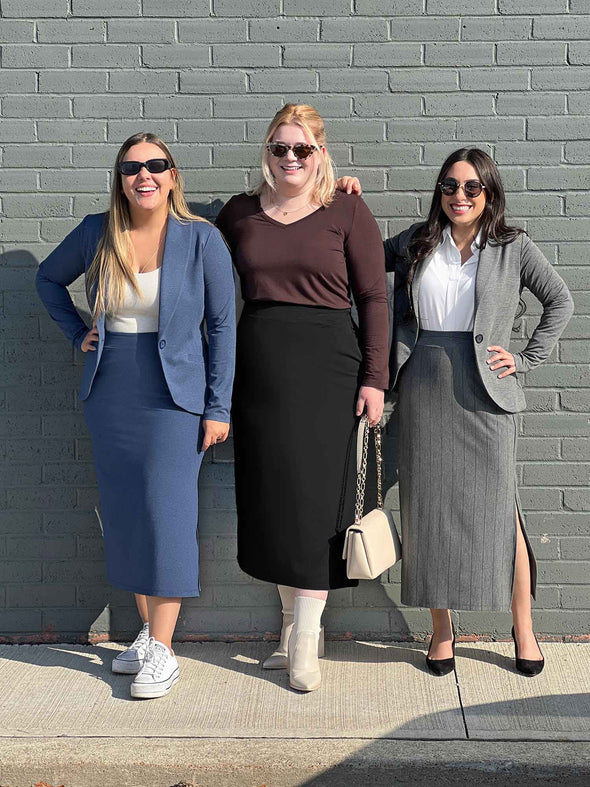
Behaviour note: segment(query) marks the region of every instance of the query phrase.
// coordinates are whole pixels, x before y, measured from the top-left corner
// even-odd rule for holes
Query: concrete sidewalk
[[[170,787],[180,782],[201,787],[283,787],[336,785],[459,784],[469,779],[470,785],[537,784],[590,785],[590,644],[545,643],[546,671],[530,680],[514,672],[512,643],[458,643],[456,673],[442,678],[433,677],[424,668],[424,648],[404,643],[329,642],[322,665],[323,683],[321,690],[305,695],[289,689],[285,672],[263,671],[259,665],[273,647],[271,643],[231,643],[177,644],[182,679],[168,697],[151,701],[132,700],[129,695],[130,677],[111,674],[110,661],[119,646],[111,643],[86,647],[73,645],[0,646],[0,787],[29,787],[37,782],[68,787]]]

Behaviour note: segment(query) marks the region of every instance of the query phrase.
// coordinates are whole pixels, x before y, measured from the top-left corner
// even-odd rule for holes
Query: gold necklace
[[[159,239],[155,252],[145,261],[141,264],[138,264],[138,269],[135,273],[143,273],[157,254],[159,253],[162,243],[162,238]],[[133,246],[134,250],[135,253],[135,246]]]
[[[286,216],[300,211],[310,206],[311,203],[308,201],[305,205],[296,209],[290,211],[286,211],[276,203],[272,201],[272,206],[278,210],[283,216]]]
[[[157,254],[159,251],[159,244],[155,252],[151,256],[149,259],[142,264],[138,266],[138,273],[143,273]]]

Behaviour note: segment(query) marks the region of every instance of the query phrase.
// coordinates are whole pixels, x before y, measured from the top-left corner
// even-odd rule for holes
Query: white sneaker
[[[179,666],[176,658],[164,644],[150,637],[148,643],[143,665],[131,684],[131,696],[138,698],[155,698],[165,696],[179,679]]]
[[[142,666],[147,648],[149,637],[149,624],[145,623],[133,643],[128,648],[117,655],[112,662],[112,672],[117,673],[130,674],[134,674],[138,673]]]

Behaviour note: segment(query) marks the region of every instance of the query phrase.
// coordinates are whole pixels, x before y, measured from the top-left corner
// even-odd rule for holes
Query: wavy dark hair
[[[439,184],[446,176],[451,167],[457,162],[464,161],[472,165],[478,173],[479,180],[485,187],[485,206],[480,218],[481,241],[480,248],[484,248],[488,242],[503,245],[511,242],[524,230],[507,225],[505,218],[505,196],[502,181],[496,164],[488,154],[479,148],[461,148],[450,154],[444,162],[437,177],[436,183],[427,220],[415,233],[408,247],[408,253],[411,264],[410,281],[418,264],[434,251],[441,242],[444,228],[450,221],[442,209],[441,194]]]
[[[505,194],[501,178],[496,164],[486,152],[478,148],[461,148],[450,154],[444,162],[437,177],[428,217],[425,223],[418,228],[409,243],[407,252],[410,265],[408,279],[408,286],[412,282],[417,266],[432,253],[442,240],[443,230],[451,222],[442,209],[441,192],[438,184],[444,179],[452,166],[459,161],[465,161],[472,165],[477,172],[480,181],[485,187],[485,206],[480,218],[479,229],[481,231],[480,250],[489,243],[505,245],[515,240],[524,230],[507,224],[505,218]],[[520,318],[526,310],[526,304],[520,299],[519,309],[515,317]]]

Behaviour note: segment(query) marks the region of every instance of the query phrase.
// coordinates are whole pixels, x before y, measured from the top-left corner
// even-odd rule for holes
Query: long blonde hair
[[[178,171],[171,153],[165,142],[155,135],[147,132],[140,132],[128,138],[122,145],[117,155],[113,172],[109,211],[106,216],[103,233],[86,277],[86,290],[89,302],[92,306],[92,313],[94,320],[102,313],[115,313],[123,301],[126,282],[137,295],[139,290],[129,261],[133,258],[133,250],[129,233],[131,226],[129,204],[122,187],[122,177],[117,168],[130,148],[139,143],[151,143],[160,148],[173,169],[175,174],[174,185],[168,196],[168,210],[170,215],[181,221],[207,221],[192,213],[186,201],[182,176]]]
[[[263,177],[260,183],[251,193],[256,194],[262,194],[268,189],[276,192],[276,183],[269,165],[269,159],[271,155],[265,145],[271,141],[278,127],[284,124],[294,124],[301,127],[313,144],[325,149],[317,154],[318,166],[315,187],[312,194],[312,200],[326,206],[330,204],[334,197],[336,180],[333,160],[325,148],[326,138],[323,120],[315,108],[305,104],[288,104],[283,106],[276,114],[270,123],[267,130],[262,151],[262,173]]]

